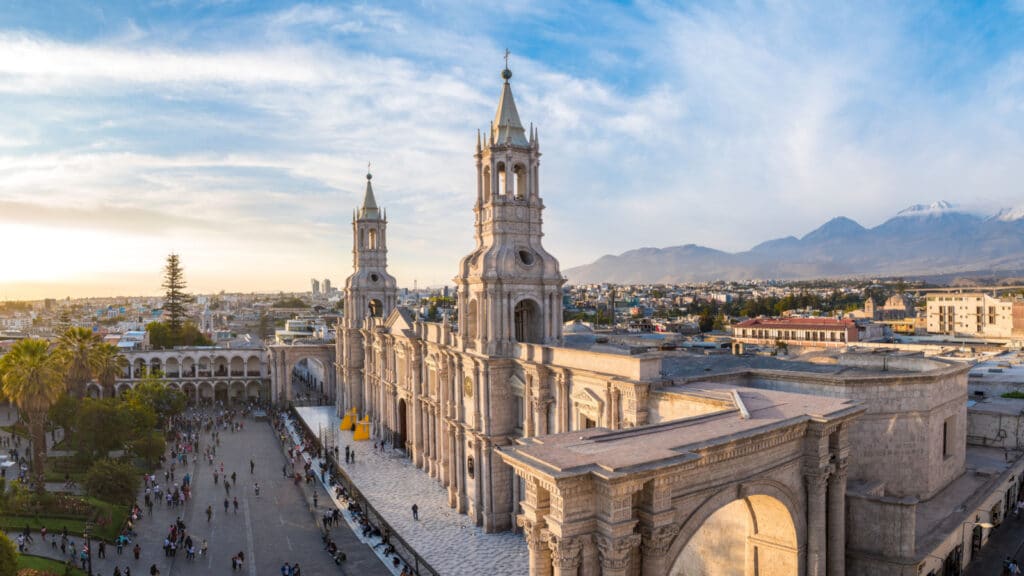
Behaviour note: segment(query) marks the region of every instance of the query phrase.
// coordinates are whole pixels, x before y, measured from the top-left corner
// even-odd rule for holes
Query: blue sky
[[[435,285],[451,280],[459,258],[471,249],[475,129],[486,128],[497,102],[504,47],[512,49],[513,87],[522,119],[540,126],[546,244],[566,268],[630,248],[694,243],[736,251],[774,237],[804,234],[837,214],[875,226],[908,205],[944,199],[984,214],[1024,203],[1024,0],[983,3],[701,3],[509,2],[488,6],[467,2],[302,3],[160,0],[148,2],[7,2],[0,6],[0,247],[0,298],[157,293],[163,257],[178,251],[194,291],[308,290],[310,276],[341,283],[351,270],[350,217],[362,194],[366,163],[372,161],[377,200],[388,209],[391,270],[403,285]]]

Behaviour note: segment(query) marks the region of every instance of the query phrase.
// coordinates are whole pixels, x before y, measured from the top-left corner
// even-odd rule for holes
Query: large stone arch
[[[271,347],[271,391],[272,401],[283,404],[289,402],[293,399],[293,392],[291,384],[291,374],[296,364],[305,359],[312,359],[317,361],[324,367],[324,393],[332,401],[336,399],[336,384],[335,347],[333,343],[305,344],[277,345]]]
[[[803,575],[806,571],[806,517],[802,499],[797,498],[789,487],[779,482],[766,478],[735,484],[717,491],[702,503],[682,521],[679,532],[670,545],[667,555],[669,574],[673,576],[708,575]],[[733,542],[728,542],[729,534],[722,528],[731,521],[735,527],[739,521],[749,522],[749,532],[742,543],[745,565],[737,567]],[[688,555],[701,553],[689,545],[707,544],[703,540],[709,531],[701,529],[710,524],[718,531],[715,542],[718,547],[715,558],[701,558],[705,564]],[[715,560],[728,562],[724,569],[715,571]],[[722,518],[722,513],[729,513],[733,518]],[[689,567],[691,571],[684,570],[685,565]]]
[[[517,342],[524,343],[541,343],[544,338],[544,321],[543,308],[540,303],[532,297],[526,296],[516,300],[513,306],[514,337]]]

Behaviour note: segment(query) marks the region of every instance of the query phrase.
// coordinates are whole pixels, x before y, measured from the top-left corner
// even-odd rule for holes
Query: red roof
[[[848,319],[822,318],[759,318],[749,319],[733,326],[736,327],[751,328],[749,327],[766,328],[799,329],[831,330],[855,328],[856,324],[853,320]]]

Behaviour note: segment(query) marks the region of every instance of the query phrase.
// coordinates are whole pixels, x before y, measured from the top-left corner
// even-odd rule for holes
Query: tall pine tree
[[[183,325],[186,312],[186,304],[191,303],[194,299],[184,291],[186,287],[182,268],[177,254],[171,253],[167,258],[167,262],[165,267],[164,280],[162,286],[165,290],[165,299],[163,307],[165,322],[172,333],[172,337],[178,337],[181,333],[181,329]]]

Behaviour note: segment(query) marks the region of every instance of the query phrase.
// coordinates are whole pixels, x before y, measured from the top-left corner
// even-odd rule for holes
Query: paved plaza
[[[352,442],[350,432],[337,432],[340,453],[346,445],[356,450],[355,464],[342,464],[346,473],[372,505],[386,520],[435,570],[447,576],[491,574],[528,574],[528,548],[522,536],[511,532],[488,534],[474,524],[469,517],[458,513],[447,505],[447,492],[440,483],[413,465],[403,452],[395,450],[373,451],[373,441]],[[337,431],[340,422],[332,407],[301,407],[296,409],[312,431],[326,430]],[[413,520],[411,510],[414,503],[418,506],[419,521]]]
[[[298,485],[282,476],[282,468],[287,460],[277,435],[268,423],[245,419],[245,430],[238,432],[221,431],[221,441],[215,461],[217,467],[223,462],[226,475],[237,474],[237,485],[232,487],[229,496],[239,498],[238,511],[224,512],[225,491],[222,482],[214,483],[212,467],[204,460],[176,471],[178,482],[187,471],[193,475],[193,500],[177,508],[159,504],[135,525],[143,553],[138,561],[133,559],[130,548],[126,548],[122,556],[117,555],[114,547],[108,545],[106,559],[97,558],[94,544],[93,573],[106,575],[113,574],[115,566],[129,566],[133,575],[148,576],[150,566],[155,563],[162,575],[231,574],[231,557],[244,551],[245,563],[242,573],[250,576],[279,574],[283,562],[299,562],[305,575],[338,574],[361,575],[385,575],[390,573],[371,548],[362,542],[344,525],[332,529],[332,536],[349,558],[340,568],[323,549],[320,529],[315,522],[330,501],[322,487],[316,485],[321,511],[312,512],[312,485]],[[181,550],[173,557],[164,557],[162,540],[178,516],[182,518],[198,549],[203,539],[208,539],[209,551],[206,557],[187,560]],[[29,553],[53,557],[60,557],[60,550],[41,543],[37,532]],[[201,441],[204,447],[210,443],[210,434],[203,433]],[[212,504],[213,515],[207,523],[205,511]],[[77,547],[81,546],[80,534],[71,536]],[[255,462],[255,473],[249,474],[249,459]],[[254,483],[260,483],[261,495],[256,497]],[[157,474],[161,485],[165,485],[161,469]]]

